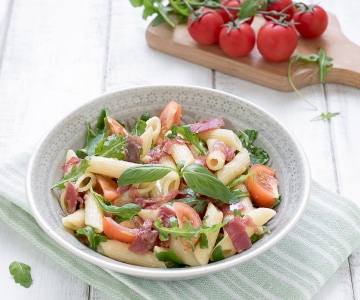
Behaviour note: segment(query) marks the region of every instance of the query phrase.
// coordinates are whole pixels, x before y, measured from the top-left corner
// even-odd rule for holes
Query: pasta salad
[[[51,188],[61,190],[59,202],[64,213],[61,224],[73,232],[78,239],[92,249],[106,256],[122,262],[146,267],[163,268],[198,266],[221,260],[245,251],[266,234],[270,233],[265,224],[276,214],[274,208],[281,202],[275,170],[267,165],[270,157],[265,150],[252,144],[258,135],[256,130],[233,131],[225,128],[223,119],[219,117],[181,126],[182,106],[171,99],[159,116],[150,116],[147,112],[140,116],[133,127],[129,128],[113,118],[107,109],[101,110],[94,129],[89,123],[85,148],[76,150],[68,150],[63,167],[64,177]]]

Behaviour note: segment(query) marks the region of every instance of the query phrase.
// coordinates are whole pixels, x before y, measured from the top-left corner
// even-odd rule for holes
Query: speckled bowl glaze
[[[194,278],[214,273],[236,266],[257,256],[272,247],[286,235],[298,221],[304,210],[308,200],[310,189],[310,173],[307,160],[301,147],[292,134],[278,121],[264,110],[245,100],[226,93],[211,89],[188,86],[143,86],[117,91],[103,95],[89,102],[76,110],[66,117],[47,134],[38,146],[32,158],[28,169],[26,185],[27,196],[33,215],[43,230],[62,247],[68,250],[72,254],[82,258],[95,265],[125,274],[151,279],[162,280],[174,280]],[[61,220],[63,214],[58,202],[58,194],[50,190],[51,186],[62,178],[61,166],[64,164],[65,154],[68,149],[77,149],[84,146],[87,129],[86,124],[89,120],[94,125],[101,108],[108,108],[112,116],[119,120],[134,122],[143,112],[148,112],[153,115],[158,115],[166,103],[172,99],[181,104],[183,108],[183,123],[190,123],[213,117],[224,117],[226,127],[234,130],[241,129],[257,129],[259,133],[256,144],[266,149],[270,153],[272,166],[276,169],[283,200],[277,210],[276,216],[268,223],[271,233],[256,243],[249,249],[230,258],[204,266],[180,269],[157,269],[135,266],[119,262],[92,251],[81,243],[68,231],[62,225]]]

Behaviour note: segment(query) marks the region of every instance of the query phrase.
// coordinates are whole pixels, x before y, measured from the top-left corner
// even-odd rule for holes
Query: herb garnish
[[[32,284],[33,281],[31,275],[31,270],[30,266],[24,263],[16,261],[14,261],[10,264],[9,269],[9,270],[12,276],[13,275],[15,282],[20,284],[21,285],[26,288],[29,288]]]

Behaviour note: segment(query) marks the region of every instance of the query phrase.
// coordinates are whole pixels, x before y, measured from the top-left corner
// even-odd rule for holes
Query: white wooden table
[[[145,38],[146,22],[141,19],[142,10],[131,7],[129,0],[0,0],[0,152],[3,158],[32,145],[53,125],[62,117],[88,100],[106,91],[143,84],[188,84],[214,88],[243,97],[261,106],[280,119],[300,140],[310,161],[313,178],[323,185],[350,198],[357,199],[360,175],[360,140],[359,135],[360,89],[335,84],[317,85],[302,89],[302,93],[320,109],[315,112],[294,93],[283,93],[236,78],[154,51],[148,47]],[[108,299],[108,297],[82,282],[58,266],[49,258],[41,254],[4,223],[0,222],[0,299],[77,299]],[[319,292],[314,299],[360,299],[360,251],[355,251]],[[343,31],[350,40],[360,45],[360,6],[357,0],[327,0],[319,3],[338,17]],[[15,260],[24,262],[32,266],[33,285],[27,290],[15,283],[8,270],[9,264]],[[329,121],[310,121],[313,117],[324,111],[340,112],[339,116]]]

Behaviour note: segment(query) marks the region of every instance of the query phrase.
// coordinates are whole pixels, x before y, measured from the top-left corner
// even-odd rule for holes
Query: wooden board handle
[[[186,25],[177,25],[174,29],[165,23],[155,27],[150,25],[147,29],[146,34],[146,39],[149,46],[154,49],[227,74],[266,86],[281,91],[291,91],[293,90],[289,83],[287,75],[287,70],[289,61],[278,63],[274,63],[264,60],[256,48],[246,57],[238,58],[230,58],[223,53],[219,45],[199,45],[190,37],[187,31]],[[294,54],[317,54],[321,46],[324,49],[327,55],[333,58],[333,68],[326,78],[326,82],[343,84],[360,88],[360,47],[353,43],[345,37],[340,28],[339,22],[333,14],[329,14],[329,24],[327,30],[321,37],[314,39],[309,39],[299,38],[298,46]],[[318,67],[313,64],[295,64],[292,69],[292,79],[295,85],[299,89],[306,86],[319,83]],[[256,32],[264,22],[263,16],[256,16],[252,25]]]

